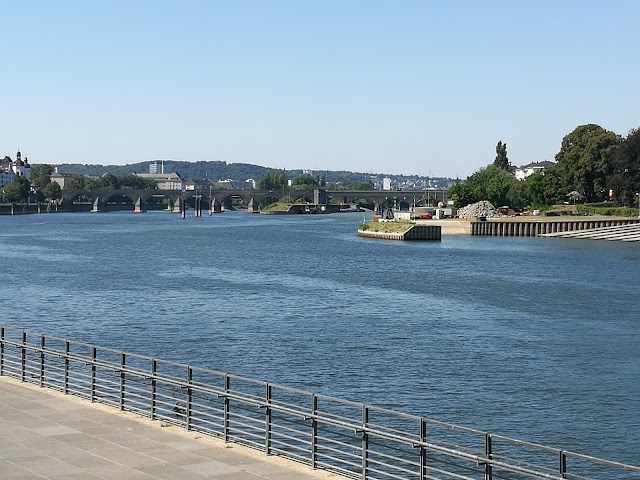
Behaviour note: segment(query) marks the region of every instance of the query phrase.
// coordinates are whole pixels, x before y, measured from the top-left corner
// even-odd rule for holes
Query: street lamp
[[[640,220],[640,193],[636,193],[636,196],[638,196],[638,208],[639,212],[638,217]]]

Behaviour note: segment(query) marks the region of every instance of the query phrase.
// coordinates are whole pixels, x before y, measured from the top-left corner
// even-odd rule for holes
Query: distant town
[[[348,171],[308,170],[280,170],[249,164],[236,164],[217,161],[209,162],[193,162],[157,160],[128,165],[99,165],[65,164],[50,167],[49,180],[58,184],[61,189],[80,189],[88,187],[87,183],[104,175],[134,175],[142,180],[153,182],[162,190],[207,190],[211,187],[217,189],[247,189],[256,188],[256,183],[263,175],[279,171],[284,172],[290,186],[296,177],[308,175],[312,177],[323,178],[327,185],[335,189],[356,187],[363,190],[395,190],[446,189],[452,186],[458,180],[446,177],[434,177],[411,175],[374,174]],[[32,183],[31,172],[32,166],[19,150],[13,160],[9,155],[0,161],[0,189],[13,183],[16,178],[21,177]],[[554,165],[554,162],[540,162],[525,165],[515,170],[516,178],[521,180],[532,174]],[[36,181],[36,187],[44,188],[48,182]],[[37,173],[43,164],[34,164],[33,167]]]

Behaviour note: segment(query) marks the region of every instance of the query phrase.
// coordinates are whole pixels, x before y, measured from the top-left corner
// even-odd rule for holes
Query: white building
[[[155,181],[158,185],[158,189],[163,190],[177,190],[182,191],[185,187],[185,183],[181,177],[176,173],[155,174],[149,173],[133,173],[138,177],[146,179]]]
[[[165,163],[163,159],[160,161],[155,161],[149,164],[149,174],[167,174],[171,173],[171,166],[169,163]]]
[[[22,176],[29,180],[30,178],[30,172],[31,168],[26,157],[22,161],[22,155],[19,150],[16,155],[16,160],[12,161],[10,157],[6,156],[0,162],[0,187],[10,184],[14,181],[15,176]]]
[[[556,166],[556,162],[546,161],[539,162],[535,162],[516,168],[515,173],[515,177],[519,180],[523,180],[529,176],[542,171],[546,168],[550,168]]]
[[[382,186],[382,190],[391,190],[391,179],[388,177],[384,177],[383,179]]]

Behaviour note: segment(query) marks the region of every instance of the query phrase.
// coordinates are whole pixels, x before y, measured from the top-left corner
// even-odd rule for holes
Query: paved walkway
[[[336,479],[340,477],[275,457],[269,457],[260,452],[174,427],[142,417],[28,384],[6,377],[0,377],[0,478],[4,480],[15,479],[128,479],[165,479],[188,480],[202,479],[237,480],[291,480]]]

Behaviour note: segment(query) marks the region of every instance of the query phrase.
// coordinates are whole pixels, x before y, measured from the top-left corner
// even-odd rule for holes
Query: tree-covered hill
[[[239,181],[244,181],[251,178],[257,180],[270,173],[276,172],[281,170],[252,164],[238,163],[228,163],[224,161],[201,161],[193,162],[164,160],[165,170],[177,173],[184,179],[208,179],[214,181],[228,179]],[[384,177],[392,178],[392,184],[402,186],[413,184],[422,188],[430,183],[444,188],[452,183],[452,179],[441,177],[435,178],[421,177],[417,175],[395,175],[380,173],[370,173],[346,171],[314,170],[312,174],[319,177],[324,177],[327,183],[336,183],[369,181],[373,177],[380,180]],[[66,164],[57,165],[58,172],[76,173],[89,176],[97,176],[108,172],[115,175],[131,173],[148,173],[150,164],[154,163],[153,160],[127,165]],[[301,169],[283,171],[286,177],[292,180],[306,172]]]

